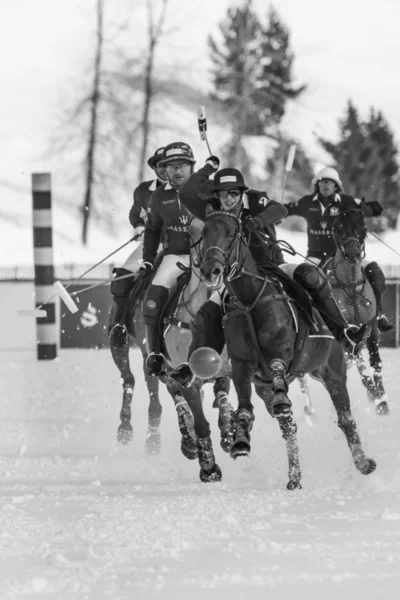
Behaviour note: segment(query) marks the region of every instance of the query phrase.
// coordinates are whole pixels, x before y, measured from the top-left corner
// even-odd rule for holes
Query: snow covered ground
[[[180,599],[262,598],[281,599],[398,599],[400,591],[400,410],[397,396],[400,378],[398,367],[400,350],[384,349],[384,380],[389,396],[391,416],[378,417],[369,403],[355,371],[349,373],[353,410],[367,454],[377,460],[378,470],[367,478],[356,471],[325,390],[313,381],[310,385],[317,410],[313,428],[307,427],[302,416],[302,399],[297,383],[290,389],[298,422],[303,481],[302,492],[286,492],[287,472],[285,450],[276,424],[267,414],[260,400],[255,398],[256,420],[252,436],[252,457],[234,462],[218,447],[217,414],[211,407],[211,387],[207,385],[205,407],[213,432],[214,447],[224,480],[211,486],[199,483],[197,462],[189,462],[181,455],[175,412],[169,397],[163,388],[162,451],[158,457],[146,457],[144,447],[147,419],[147,394],[140,367],[133,404],[134,440],[130,446],[118,447],[115,436],[119,421],[121,391],[118,373],[107,350],[64,350],[56,361],[36,363],[32,355],[7,352],[0,353],[0,598],[17,600],[26,598],[64,600],[175,598]],[[131,359],[139,366],[139,354],[132,350]]]

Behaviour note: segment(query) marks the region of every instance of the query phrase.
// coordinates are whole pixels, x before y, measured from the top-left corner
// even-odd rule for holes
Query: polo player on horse
[[[266,192],[249,189],[240,171],[228,167],[217,172],[213,182],[204,182],[199,188],[200,179],[190,178],[180,193],[181,201],[192,214],[204,221],[206,217],[206,204],[210,203],[219,211],[231,212],[241,219],[250,239],[250,246],[253,256],[260,268],[282,266],[283,260],[281,252],[274,252],[276,239],[275,224],[282,220],[287,214],[285,207],[269,198]],[[334,298],[330,284],[323,272],[315,265],[305,262],[292,269],[293,279],[303,287],[310,295],[336,339],[343,344],[350,353],[356,352],[365,332],[354,325],[349,325],[340,310]],[[222,326],[222,304],[225,288],[215,292],[198,312],[195,319],[193,329],[193,339],[188,357],[199,347],[208,346],[221,353],[224,343],[224,336]],[[194,376],[188,363],[182,363],[169,375],[184,387],[191,386]],[[266,244],[260,244],[260,236],[257,232],[268,237]]]
[[[149,355],[146,360],[145,369],[147,374],[157,376],[165,374],[167,369],[167,363],[162,351],[163,344],[159,324],[159,320],[163,309],[169,297],[170,291],[175,285],[178,277],[182,272],[180,266],[189,267],[190,261],[190,242],[188,232],[188,228],[191,218],[185,207],[181,202],[179,192],[192,175],[195,161],[192,149],[188,144],[181,142],[175,142],[167,145],[164,149],[160,165],[165,167],[169,181],[155,190],[151,198],[148,210],[148,221],[145,228],[143,248],[143,269],[150,272],[153,268],[163,229],[165,233],[164,256],[151,284],[146,293],[143,303],[143,315],[146,328],[146,338]],[[205,166],[200,170],[207,178],[218,169],[219,161],[216,157],[211,156],[206,162]]]
[[[285,204],[289,216],[295,215],[303,217],[307,223],[307,230],[308,246],[307,259],[319,265],[335,254],[336,250],[336,244],[332,232],[334,221],[339,213],[353,208],[360,209],[366,218],[380,216],[383,210],[381,205],[376,201],[366,202],[343,193],[343,186],[338,173],[335,169],[327,167],[319,171],[312,181],[314,189],[313,194],[304,196],[296,202]],[[366,276],[374,292],[377,304],[378,328],[383,332],[389,331],[393,328],[383,311],[382,296],[385,289],[385,276],[377,262],[365,260],[363,264]]]

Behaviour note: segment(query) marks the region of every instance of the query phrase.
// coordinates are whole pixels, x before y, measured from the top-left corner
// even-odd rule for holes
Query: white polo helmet
[[[312,181],[312,185],[315,187],[318,182],[322,179],[328,179],[334,181],[339,188],[339,192],[343,192],[343,185],[339,177],[339,175],[336,169],[329,167],[325,167],[318,172],[315,176]]]

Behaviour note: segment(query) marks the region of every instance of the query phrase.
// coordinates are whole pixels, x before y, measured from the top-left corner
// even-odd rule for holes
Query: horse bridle
[[[222,254],[222,260],[215,258],[222,266],[224,271],[224,276],[229,281],[236,277],[240,276],[241,267],[239,269],[240,261],[240,256],[242,245],[245,243],[242,236],[241,229],[241,221],[239,217],[232,213],[219,210],[213,212],[207,217],[206,222],[210,220],[213,216],[222,215],[225,217],[230,217],[234,219],[236,223],[234,234],[226,250],[221,249],[219,246],[211,246],[205,251],[204,255],[200,256],[202,262],[205,260],[208,253],[213,250]],[[229,265],[229,261],[233,248],[235,242],[238,238],[238,242],[236,249],[236,258],[232,265]],[[228,274],[226,269],[230,269]],[[244,263],[244,256],[242,261]]]

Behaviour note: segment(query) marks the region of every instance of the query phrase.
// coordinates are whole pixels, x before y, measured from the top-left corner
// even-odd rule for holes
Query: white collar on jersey
[[[336,193],[335,192],[334,201],[336,203],[342,202],[341,201],[341,199],[340,194]],[[319,197],[318,193],[313,197],[312,201],[319,201]]]
[[[152,180],[150,184],[148,189],[151,191],[154,191],[155,190],[157,186],[156,183],[157,185],[157,180],[155,179],[156,180]]]

